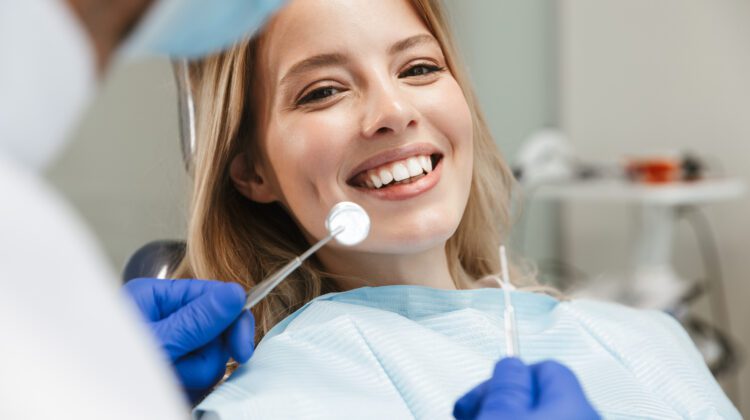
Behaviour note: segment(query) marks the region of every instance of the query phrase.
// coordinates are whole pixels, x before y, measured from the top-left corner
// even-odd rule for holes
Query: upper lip
[[[407,145],[379,153],[363,161],[352,170],[346,180],[351,180],[361,173],[378,167],[387,163],[406,159],[413,156],[438,154],[442,152],[434,145],[427,143],[416,143]]]

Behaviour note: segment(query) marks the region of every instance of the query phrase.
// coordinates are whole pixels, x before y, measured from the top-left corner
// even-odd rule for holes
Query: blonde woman
[[[499,271],[498,246],[506,238],[512,178],[489,133],[461,65],[437,0],[293,0],[253,39],[219,55],[194,63],[191,70],[197,91],[198,139],[187,255],[176,277],[218,279],[249,288],[327,234],[323,222],[330,208],[339,201],[353,201],[365,208],[373,221],[370,236],[355,248],[327,245],[253,310],[257,325],[255,354],[197,407],[195,416],[227,418],[442,418],[450,416],[456,400],[489,376],[496,361],[504,356],[502,296],[498,289],[482,289],[481,279]],[[527,363],[553,358],[573,369],[595,409],[605,417],[680,418],[740,417],[712,378],[686,334],[666,315],[588,301],[562,302],[535,289],[533,280],[513,269],[516,291],[513,295],[520,327],[521,355]],[[517,400],[516,417],[536,403],[532,394],[521,397],[493,381],[515,370],[529,393],[545,384],[544,374],[513,361],[463,399],[455,414],[467,418],[492,414],[493,396]],[[575,418],[575,412],[556,411],[555,416]]]

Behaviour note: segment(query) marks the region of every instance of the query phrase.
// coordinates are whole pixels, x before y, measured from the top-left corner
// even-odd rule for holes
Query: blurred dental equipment
[[[674,152],[627,156],[620,162],[597,162],[583,159],[575,154],[571,144],[562,132],[552,129],[543,129],[533,134],[522,145],[516,157],[513,167],[514,176],[527,189],[545,185],[556,185],[591,180],[611,179],[647,184],[663,184],[673,182],[693,182],[706,178],[707,166],[703,160],[692,153],[678,153]]]
[[[334,238],[341,244],[347,246],[353,246],[361,242],[368,236],[370,228],[370,220],[365,210],[354,202],[338,202],[327,215],[326,225],[329,235],[319,241],[302,254],[268,277],[249,291],[244,309],[249,309],[256,305],[290,274],[300,266],[309,257]]]
[[[539,264],[542,274],[548,266],[547,274],[553,274],[559,288],[571,296],[615,301],[636,307],[666,311],[678,318],[698,346],[713,373],[730,372],[737,359],[732,340],[717,328],[689,314],[688,307],[696,298],[709,291],[713,323],[728,331],[729,319],[723,296],[723,287],[718,250],[707,219],[700,211],[700,206],[740,198],[745,192],[744,181],[719,173],[720,164],[692,153],[670,151],[632,153],[608,163],[585,161],[576,155],[563,133],[547,129],[531,136],[521,148],[514,170],[523,192],[524,208],[528,208],[531,202],[584,203],[592,207],[609,203],[628,205],[633,209],[634,227],[629,231],[631,250],[622,263],[590,278],[585,275],[586,267],[575,267],[567,262],[554,259],[540,260]],[[680,274],[673,263],[673,255],[675,231],[683,219],[694,229],[706,272],[706,278],[690,278]],[[525,213],[519,223],[519,243],[523,244],[527,222]]]
[[[504,319],[506,346],[506,357],[519,357],[519,342],[517,326],[517,322],[515,316],[515,312],[510,292],[515,288],[511,285],[508,267],[505,246],[500,246],[499,250],[502,274],[502,285],[505,306],[504,313]]]
[[[534,134],[523,144],[516,158],[513,168],[514,175],[519,182],[528,185],[533,185],[548,182],[557,182],[572,179],[574,175],[573,171],[574,161],[571,147],[560,132],[546,128]]]
[[[671,263],[673,233],[679,209],[735,198],[743,194],[745,186],[740,180],[712,175],[703,160],[690,153],[653,153],[631,154],[619,163],[589,162],[577,157],[563,133],[548,128],[531,136],[524,144],[519,153],[514,172],[523,190],[524,200],[611,202],[632,203],[636,208],[636,236],[627,275],[632,278],[626,281],[622,279],[583,285],[575,291],[582,296],[595,297],[618,301],[633,306],[650,309],[673,310],[690,290],[690,283],[680,278]],[[523,244],[525,220],[522,219],[519,243]]]

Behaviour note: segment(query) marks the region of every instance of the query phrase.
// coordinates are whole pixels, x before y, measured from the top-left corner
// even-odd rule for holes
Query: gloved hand
[[[177,375],[191,400],[195,402],[223,377],[229,356],[241,363],[247,362],[254,350],[254,319],[250,311],[242,311],[246,295],[242,287],[235,283],[201,280],[166,280],[145,278],[130,281],[123,288],[134,301],[147,320],[158,341],[172,362]]]
[[[593,420],[601,418],[586,399],[583,391],[573,372],[559,363],[552,361],[547,361],[528,366],[516,358],[505,358],[496,364],[492,378],[480,384],[460,399],[455,405],[453,415],[459,420],[494,420],[505,419],[528,420],[559,419]]]

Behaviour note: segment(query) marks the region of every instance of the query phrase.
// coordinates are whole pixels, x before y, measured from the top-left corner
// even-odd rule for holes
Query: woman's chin
[[[434,225],[427,228],[418,229],[413,227],[409,228],[395,229],[391,228],[384,231],[371,232],[370,237],[363,243],[363,247],[373,252],[390,254],[393,253],[406,254],[423,252],[438,248],[442,249],[458,227],[448,223],[441,225]]]

